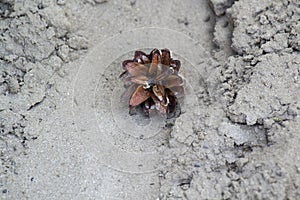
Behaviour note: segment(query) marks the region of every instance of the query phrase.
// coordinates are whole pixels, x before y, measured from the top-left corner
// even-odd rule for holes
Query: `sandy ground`
[[[184,1],[96,0],[67,1],[63,0],[2,0],[0,4],[0,144],[1,151],[0,184],[1,199],[184,199],[300,199],[300,81],[300,4],[298,0],[188,0]],[[147,119],[139,115],[129,116],[127,105],[119,101],[124,88],[118,76],[122,71],[120,62],[132,58],[133,52],[138,49],[148,52],[154,48],[168,48],[172,50],[174,59],[181,59],[183,73],[186,80],[186,95],[181,103],[182,114],[174,120],[166,121],[157,115]]]

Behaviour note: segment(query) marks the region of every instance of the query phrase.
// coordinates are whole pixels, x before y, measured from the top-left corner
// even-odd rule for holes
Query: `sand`
[[[74,1],[56,0],[2,0],[0,4],[0,144],[1,149],[0,186],[1,199],[160,199],[300,199],[300,117],[300,23],[300,3],[296,0],[210,0],[164,1],[78,0]],[[167,121],[159,115],[154,115],[149,118],[139,115],[129,116],[127,104],[119,100],[124,88],[118,76],[122,72],[121,61],[132,58],[135,50],[142,50],[148,53],[154,48],[170,48],[175,59],[181,60],[183,75],[186,81],[184,98],[181,103],[181,113],[179,117]]]

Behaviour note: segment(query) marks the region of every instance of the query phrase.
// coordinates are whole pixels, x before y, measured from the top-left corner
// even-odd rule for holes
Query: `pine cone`
[[[179,60],[172,60],[170,51],[167,49],[163,49],[160,51],[155,49],[148,55],[141,51],[136,51],[133,60],[126,60],[122,63],[124,71],[120,76],[123,80],[125,84],[126,90],[122,97],[123,100],[129,102],[129,113],[132,114],[132,110],[140,105],[144,110],[148,116],[150,110],[158,110],[161,114],[169,116],[174,113],[178,105],[178,97],[182,97],[184,93],[184,87],[183,89],[184,82],[183,78],[179,75],[179,71],[181,64]]]

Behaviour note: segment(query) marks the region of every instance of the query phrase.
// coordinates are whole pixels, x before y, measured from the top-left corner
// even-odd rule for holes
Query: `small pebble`
[[[208,15],[204,18],[204,22],[206,22],[210,21],[211,16],[209,15]]]
[[[57,0],[57,5],[65,5],[66,4],[65,0]]]
[[[194,167],[201,167],[201,164],[198,162],[197,161],[194,165]]]

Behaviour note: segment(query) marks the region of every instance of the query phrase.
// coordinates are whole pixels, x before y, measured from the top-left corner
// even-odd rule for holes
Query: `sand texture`
[[[209,199],[300,199],[300,0],[176,0],[172,1],[114,0],[1,0],[0,5],[0,150],[0,199],[86,199],[121,200],[127,199],[162,200],[184,199],[188,200]],[[171,50],[173,58],[181,61],[181,72],[185,79],[185,97],[180,101],[181,113],[177,118],[167,120],[159,115],[152,115],[148,118],[140,113],[130,116],[128,112],[128,105],[120,100],[124,88],[119,76],[123,71],[121,65],[123,60],[132,59],[136,49],[149,53],[154,48],[167,48]]]

